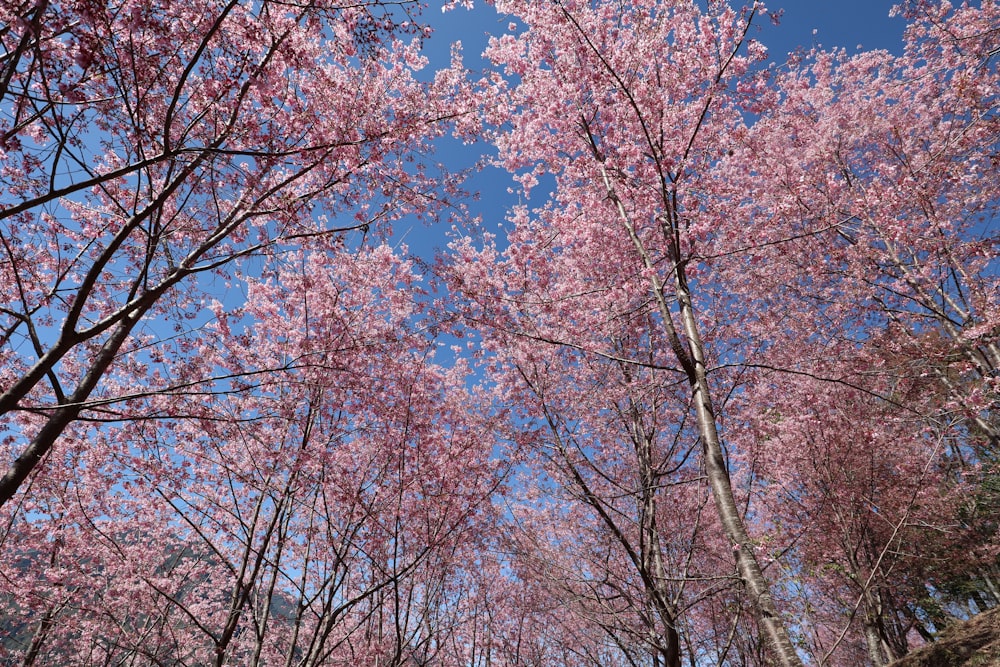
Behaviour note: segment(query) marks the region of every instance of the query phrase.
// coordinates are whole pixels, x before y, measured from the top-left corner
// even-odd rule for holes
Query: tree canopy
[[[498,22],[481,70],[468,69],[456,44],[449,64],[430,66],[423,49],[437,39],[434,14],[415,1],[21,0],[0,7],[0,660],[19,665],[746,665],[882,666],[936,640],[957,622],[1000,605],[1000,5],[909,0],[894,9],[908,24],[899,52],[806,48],[774,61],[758,27],[781,18],[777,7],[688,0],[495,0]],[[478,214],[465,204],[477,185],[447,147],[461,141],[481,153],[479,168],[510,174],[516,205]],[[399,232],[418,219],[410,234],[442,239],[433,253]]]

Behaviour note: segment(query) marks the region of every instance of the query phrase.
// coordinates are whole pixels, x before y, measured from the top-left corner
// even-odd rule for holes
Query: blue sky
[[[883,0],[774,0],[768,3],[768,11],[783,9],[784,13],[779,26],[773,28],[767,19],[759,21],[762,30],[758,38],[771,48],[772,57],[781,60],[783,55],[799,46],[809,47],[817,43],[825,47],[841,46],[853,51],[860,44],[866,49],[883,48],[898,52],[905,23],[901,18],[890,19],[888,15],[895,2]],[[428,45],[428,54],[440,64],[447,64],[450,43],[460,39],[465,47],[466,63],[475,68],[479,55],[485,46],[489,32],[502,34],[505,30],[508,20],[498,15],[493,7],[480,0],[472,11],[459,7],[443,14],[435,5],[427,9],[426,19],[434,29],[434,34]]]
[[[846,48],[852,53],[859,44],[865,49],[885,49],[895,52],[900,52],[905,21],[899,17],[890,19],[888,15],[895,2],[887,2],[883,0],[843,0],[839,1],[823,0],[789,0],[783,3],[774,2],[772,8],[785,8],[781,23],[775,30],[768,30],[762,40],[772,48],[772,58],[786,53],[797,46],[812,46],[814,42],[828,48],[836,46]]]

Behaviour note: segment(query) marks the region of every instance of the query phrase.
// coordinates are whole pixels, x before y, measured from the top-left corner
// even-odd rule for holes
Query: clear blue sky
[[[798,46],[811,46],[815,43],[827,48],[843,47],[852,53],[859,44],[865,49],[885,49],[899,53],[905,21],[899,18],[890,19],[888,15],[893,5],[898,3],[881,0],[786,0],[782,2],[777,0],[771,4],[770,9],[784,8],[784,13],[780,25],[774,29],[767,29],[761,40],[771,48],[772,57],[776,59]]]
[[[785,54],[798,46],[812,46],[815,42],[825,47],[841,46],[853,51],[859,43],[866,49],[883,48],[898,52],[905,23],[900,18],[889,19],[888,14],[895,2],[883,0],[774,0],[768,3],[769,11],[783,9],[784,13],[780,26],[774,27],[766,19],[759,22],[763,29],[759,39],[769,46],[775,59],[781,60]],[[491,31],[502,35],[509,20],[498,15],[493,7],[479,0],[471,11],[460,7],[443,14],[435,4],[428,8],[425,17],[436,31],[428,46],[431,57],[446,64],[451,41],[460,40],[464,43],[468,64],[474,67]]]

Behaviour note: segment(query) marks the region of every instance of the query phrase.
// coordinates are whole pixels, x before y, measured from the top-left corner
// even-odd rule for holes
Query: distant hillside
[[[901,659],[892,663],[889,667],[989,667],[1000,666],[1000,607],[974,617],[968,621],[956,624],[944,632],[938,641],[919,648]]]

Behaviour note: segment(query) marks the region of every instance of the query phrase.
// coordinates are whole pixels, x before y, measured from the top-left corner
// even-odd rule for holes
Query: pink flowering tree
[[[497,1],[512,21],[486,52],[496,69],[471,91],[460,64],[421,80],[423,27],[415,2],[44,0],[0,5],[0,628],[3,659],[17,664],[546,665],[884,665],[962,614],[1000,604],[998,514],[1000,315],[997,253],[1000,13],[996,3],[907,2],[899,9],[910,21],[903,54],[803,51],[771,70],[753,32],[765,9],[681,0]],[[442,267],[449,289],[437,303],[404,248],[388,245],[391,223],[403,214],[436,217],[457,190],[456,179],[419,159],[446,130],[468,140],[485,133],[526,200],[539,189],[552,190],[544,204],[511,209],[505,238],[456,238]],[[436,338],[443,331],[483,344],[478,369]]]
[[[435,84],[419,84],[413,73],[425,64],[418,51],[425,29],[414,19],[415,3],[259,2],[218,1],[171,3],[71,1],[11,2],[0,8],[0,234],[0,410],[3,448],[0,504],[7,505],[44,460],[68,425],[115,399],[106,376],[116,371],[125,394],[167,390],[170,383],[137,373],[130,366],[166,338],[186,335],[205,307],[205,289],[214,280],[223,285],[233,260],[262,254],[271,247],[383,224],[403,211],[427,208],[429,187],[424,170],[407,162],[445,127],[437,121],[453,114],[454,78],[443,74]],[[188,375],[173,382],[188,383],[198,380]]]
[[[410,266],[381,244],[392,221],[405,213],[432,215],[455,184],[415,159],[460,111],[458,69],[420,83],[420,43],[429,33],[417,20],[416,2],[81,2],[9,2],[0,7],[0,414],[4,651],[19,664],[110,662],[216,664],[325,664],[379,654],[386,661],[462,660],[457,637],[467,598],[464,580],[498,474],[485,466],[488,425],[469,405],[463,369],[437,366],[423,325],[418,278]]]
[[[500,257],[489,246],[477,257],[470,244],[458,244],[457,280],[475,304],[473,315],[501,332],[493,350],[517,347],[516,360],[500,351],[500,371],[522,381],[533,392],[573,491],[597,515],[610,510],[579,472],[601,475],[607,463],[587,461],[607,449],[630,473],[609,475],[608,483],[620,485],[619,497],[640,499],[629,515],[638,548],[630,557],[632,574],[643,577],[649,613],[657,615],[656,647],[666,664],[678,664],[677,621],[679,602],[670,580],[684,575],[659,569],[666,554],[656,540],[656,498],[671,488],[664,475],[682,460],[703,471],[699,479],[713,499],[719,534],[780,665],[800,662],[756,555],[732,486],[716,411],[733,380],[718,375],[722,394],[713,389],[706,372],[726,351],[711,345],[724,287],[702,277],[699,255],[705,243],[729,227],[712,206],[710,186],[728,151],[746,132],[744,112],[761,110],[752,101],[768,98],[764,78],[753,73],[752,64],[766,54],[748,35],[756,11],[737,12],[715,2],[704,12],[693,3],[499,3],[497,8],[513,15],[527,27],[493,40],[487,54],[515,83],[495,78],[496,93],[503,100],[486,114],[501,129],[494,137],[501,163],[517,175],[527,193],[545,176],[556,179],[551,201],[538,210],[517,209],[512,216],[508,251]],[[619,412],[615,434],[582,430],[586,444],[565,437],[583,422],[563,407],[588,394],[600,405],[594,419]],[[565,363],[576,363],[598,380],[579,380],[575,389],[547,377],[551,366],[558,378]],[[599,361],[610,362],[604,369],[586,367]],[[632,390],[630,377],[646,374]],[[600,385],[600,377],[615,378],[614,384]],[[616,532],[607,519],[603,530]]]
[[[91,664],[95,661],[186,662],[201,664],[345,664],[374,658],[389,664],[466,664],[463,643],[475,579],[470,568],[494,518],[490,499],[503,473],[489,457],[490,421],[473,410],[461,365],[447,371],[432,360],[434,344],[419,330],[418,279],[411,266],[384,246],[347,255],[292,254],[264,280],[249,280],[250,301],[244,310],[220,314],[198,340],[199,348],[163,366],[181,374],[193,363],[220,377],[197,394],[158,394],[131,401],[128,412],[146,414],[87,431],[76,424],[53,453],[53,471],[35,478],[20,519],[6,532],[2,570],[23,575],[3,580],[4,616],[21,619],[20,642],[4,642],[7,655],[27,663]]]
[[[577,613],[579,627],[592,627],[628,659],[643,662],[650,653],[662,665],[679,665],[688,635],[682,613],[704,590],[703,582],[716,574],[715,585],[728,586],[732,572],[705,571],[704,531],[717,527],[704,507],[708,501],[693,454],[693,440],[677,407],[684,400],[666,400],[656,374],[623,362],[587,358],[571,349],[538,355],[536,341],[511,339],[504,361],[517,368],[507,397],[518,404],[521,418],[536,425],[530,437],[533,484],[527,484],[515,514],[514,544],[532,581],[563,602],[566,614]]]
[[[746,395],[747,431],[733,437],[758,476],[753,496],[758,516],[769,528],[766,554],[779,562],[784,551],[788,584],[795,592],[796,613],[804,628],[800,642],[815,664],[885,664],[904,655],[914,643],[929,640],[944,624],[932,592],[954,571],[970,566],[965,551],[975,539],[960,517],[974,488],[965,480],[952,475],[946,452],[963,435],[956,420],[931,422],[920,417],[920,408],[929,407],[920,395],[928,386],[919,379],[866,374],[877,363],[873,357],[858,353],[853,381],[844,380],[847,362],[831,363],[828,371],[842,379],[838,382],[806,375],[789,376],[779,372],[762,377]]]
[[[780,448],[803,442],[838,453],[828,464],[797,472],[798,484],[824,484],[792,494],[807,504],[816,502],[816,525],[834,518],[840,526],[800,538],[800,555],[815,565],[817,553],[852,582],[822,603],[849,615],[864,638],[870,663],[880,664],[907,651],[908,642],[931,638],[947,619],[945,592],[957,580],[971,593],[952,601],[974,612],[996,605],[996,461],[1000,314],[996,222],[998,210],[996,156],[1000,140],[997,5],[966,6],[918,2],[903,6],[910,21],[902,57],[876,52],[847,56],[844,52],[806,54],[775,81],[782,102],[764,113],[733,157],[753,166],[744,177],[731,179],[730,201],[743,201],[738,216],[759,221],[753,241],[733,245],[746,260],[731,269],[732,293],[754,310],[781,316],[754,363],[770,375],[746,407],[755,422],[772,410],[778,431],[805,428],[759,460],[773,492],[789,480],[773,466]],[[866,478],[854,457],[859,442],[868,463]],[[922,558],[908,561],[904,555],[913,543],[922,545]],[[822,409],[799,402],[796,392],[827,405]],[[829,538],[840,534],[839,557],[831,556]],[[829,492],[848,493],[836,501]]]
[[[878,663],[907,649],[906,626],[914,631],[913,590],[889,589],[890,573],[912,566],[895,548],[921,534],[910,519],[931,529],[958,529],[963,476],[984,470],[980,464],[956,475],[948,456],[975,453],[984,463],[995,446],[997,274],[996,258],[996,5],[951,9],[947,3],[911,2],[904,9],[911,21],[904,55],[823,53],[800,55],[772,74],[754,67],[765,54],[749,33],[760,6],[740,14],[724,4],[633,2],[498,3],[513,18],[509,34],[494,39],[487,55],[503,70],[490,81],[499,102],[486,110],[501,163],[517,176],[527,197],[535,187],[553,190],[544,206],[513,209],[505,245],[461,239],[454,246],[453,284],[469,299],[468,318],[483,334],[506,401],[521,408],[537,429],[526,437],[554,488],[538,488],[538,506],[527,534],[541,534],[566,521],[597,521],[608,532],[571,552],[572,534],[539,543],[539,565],[575,605],[588,598],[574,584],[643,573],[642,558],[592,565],[604,538],[629,553],[614,526],[620,522],[643,536],[646,501],[691,509],[672,484],[697,470],[715,505],[716,534],[738,575],[760,631],[779,665],[800,662],[787,630],[813,635],[816,660],[849,655]],[[847,521],[838,559],[865,541],[872,555],[865,563],[836,563],[855,577],[849,604],[838,590],[823,600],[838,611],[809,627],[798,614],[799,568],[810,549],[780,527],[784,515],[758,490],[787,474],[754,457],[761,443],[745,438],[746,427],[772,407],[776,396],[787,428],[819,418],[832,433],[839,419],[863,431],[861,397],[875,400],[867,414],[889,415],[886,429],[863,438],[874,465],[867,494],[810,501],[850,515],[875,498],[901,534]],[[657,622],[679,631],[721,616],[709,602],[665,608]],[[795,468],[811,484],[849,472],[857,462],[844,459],[832,467]],[[672,468],[663,452],[686,451],[697,451],[688,469]],[[674,562],[652,576],[675,584],[685,578]],[[902,404],[893,391],[910,386],[934,389],[933,399],[912,390]],[[939,504],[913,494],[916,479],[929,485]],[[817,414],[808,397],[834,400],[834,411]],[[742,631],[737,604],[728,613],[734,636]],[[646,537],[644,545],[663,559],[665,550]],[[819,393],[801,379],[834,385]],[[797,439],[791,435],[773,446],[793,448]],[[806,430],[824,448],[839,445]],[[651,456],[644,465],[640,443],[646,438]],[[905,467],[895,478],[877,466]],[[695,562],[708,556],[685,544]]]
[[[936,378],[951,394],[950,410],[967,418],[969,427],[995,446],[999,432],[990,408],[997,395],[997,370],[1000,366],[996,218],[998,207],[996,157],[1000,134],[997,100],[998,7],[993,3],[952,9],[949,4],[918,2],[906,5],[910,24],[903,57],[876,52],[849,57],[843,52],[808,54],[774,82],[783,102],[764,115],[735,157],[754,166],[746,178],[733,181],[732,199],[743,193],[741,216],[758,220],[757,237],[743,252],[748,258],[741,270],[753,276],[755,289],[739,291],[765,308],[777,303],[788,304],[786,333],[805,339],[816,334],[861,340],[872,331],[892,330],[894,335],[880,340],[883,357],[925,363],[921,371]],[[776,264],[784,267],[780,277],[768,269]]]

